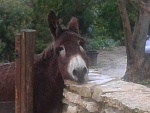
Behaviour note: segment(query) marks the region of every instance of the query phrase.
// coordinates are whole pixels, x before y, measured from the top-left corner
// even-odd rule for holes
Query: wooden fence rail
[[[15,83],[15,113],[33,113],[33,100],[32,95],[33,91],[32,87],[33,71],[34,52],[34,46],[35,30],[32,30],[26,29],[22,31],[21,34],[16,35],[15,42],[15,46],[16,62],[15,60],[16,66]]]

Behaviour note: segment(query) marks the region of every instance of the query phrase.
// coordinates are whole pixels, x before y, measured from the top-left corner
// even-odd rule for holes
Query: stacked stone
[[[94,84],[78,85],[77,84],[70,81],[66,81],[67,88],[65,89],[64,90],[64,95],[65,99],[64,97],[63,102],[65,104],[66,108],[64,113],[98,113],[99,106],[97,102],[93,99],[91,98],[92,96],[92,87]]]
[[[64,106],[63,113],[150,113],[150,89],[144,86],[137,84],[122,81],[122,80],[111,78],[108,77],[107,80],[102,80],[103,77],[101,77],[95,82],[90,82],[86,84],[81,85],[71,81],[65,81],[66,87],[63,94],[64,96],[63,102]]]

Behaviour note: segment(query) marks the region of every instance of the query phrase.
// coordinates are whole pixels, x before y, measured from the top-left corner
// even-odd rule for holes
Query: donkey
[[[48,21],[51,32],[54,38],[54,40],[51,45],[50,45],[40,54],[35,55],[34,58],[34,62],[33,89],[33,113],[62,113],[62,108],[63,88],[65,87],[64,83],[64,79],[69,79],[75,81],[79,83],[83,83],[85,80],[88,74],[89,63],[88,58],[85,51],[83,48],[84,44],[85,46],[85,41],[81,36],[79,33],[79,26],[76,18],[75,17],[70,20],[66,29],[62,29],[55,13],[52,9],[49,13],[48,17]],[[0,101],[14,101],[15,99],[15,84],[14,80],[15,70],[15,65],[14,63],[10,63],[8,64],[0,65]]]

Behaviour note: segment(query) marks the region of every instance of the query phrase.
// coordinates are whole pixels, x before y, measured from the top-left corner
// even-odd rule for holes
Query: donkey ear
[[[56,15],[54,11],[55,10],[50,10],[49,14],[48,15],[48,19],[49,27],[51,31],[51,32],[53,35],[55,40],[56,40],[62,31],[62,29],[60,25]]]
[[[73,17],[68,24],[68,29],[79,34],[79,26],[77,20],[77,18],[75,17]]]

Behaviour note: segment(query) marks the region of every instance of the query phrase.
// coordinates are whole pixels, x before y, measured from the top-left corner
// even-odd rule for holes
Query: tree
[[[147,9],[150,7],[150,0],[143,0],[146,2],[144,3],[143,1],[139,0],[128,0],[136,9],[138,15],[133,29],[131,28],[130,21],[128,15],[126,6],[127,0],[119,0],[118,4],[123,25],[124,32],[125,38],[126,47],[127,59],[127,66],[125,74],[123,78],[124,80],[128,81],[137,82],[145,80],[149,78],[150,78],[150,58],[145,52],[145,48],[146,38],[147,36],[150,23],[150,14]]]

